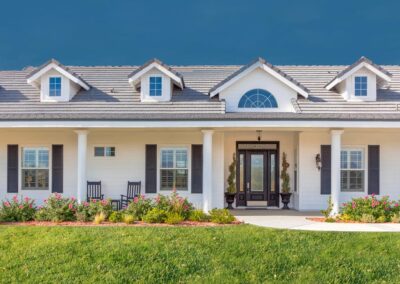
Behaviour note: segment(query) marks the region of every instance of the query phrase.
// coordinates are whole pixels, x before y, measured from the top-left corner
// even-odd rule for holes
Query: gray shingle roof
[[[128,75],[140,67],[136,66],[67,66],[68,70],[88,83],[92,88],[87,91],[82,89],[70,102],[62,103],[41,103],[39,90],[26,83],[26,77],[32,72],[32,68],[16,71],[0,71],[0,119],[5,120],[55,119],[69,119],[73,120],[82,119],[90,120],[113,119],[141,120],[162,119],[283,119],[346,119],[400,120],[400,66],[381,66],[392,75],[392,80],[388,86],[384,86],[377,90],[377,102],[347,102],[337,92],[325,90],[324,85],[349,66],[293,66],[288,65],[276,67],[309,90],[308,100],[300,98],[294,102],[296,113],[225,113],[225,102],[214,98],[210,98],[208,94],[210,89],[242,68],[244,66],[171,66],[171,68],[183,76],[186,84],[184,90],[175,87],[171,102],[149,103],[140,103],[140,95],[128,82]]]

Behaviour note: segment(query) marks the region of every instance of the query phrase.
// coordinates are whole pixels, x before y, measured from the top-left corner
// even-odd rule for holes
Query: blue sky
[[[53,57],[68,65],[139,65],[151,58],[156,57],[169,64],[244,64],[259,56],[263,57],[274,64],[350,64],[362,55],[369,57],[379,64],[400,64],[400,1],[381,1],[305,0],[301,1],[277,0],[199,0],[139,1],[117,0],[76,0],[60,1],[48,0],[28,1],[2,1],[0,17],[0,69],[19,69],[29,65],[39,65]]]

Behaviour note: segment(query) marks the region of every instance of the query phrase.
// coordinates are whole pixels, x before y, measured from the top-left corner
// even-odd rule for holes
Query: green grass
[[[275,230],[245,225],[238,226],[201,228],[169,227],[24,227],[0,226],[0,281],[5,283],[16,282],[44,283],[48,282],[71,283],[83,282],[116,283],[136,282],[147,283],[258,283],[262,282],[333,283],[400,282],[400,234],[392,233],[339,233]]]

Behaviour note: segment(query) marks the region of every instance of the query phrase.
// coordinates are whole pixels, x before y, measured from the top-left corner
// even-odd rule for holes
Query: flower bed
[[[34,200],[27,198],[20,200],[15,195],[11,201],[4,201],[0,207],[0,222],[11,224],[17,224],[46,226],[50,226],[56,224],[82,226],[103,225],[108,226],[117,224],[122,225],[124,224],[129,225],[144,226],[149,224],[166,225],[197,226],[208,226],[218,224],[227,224],[238,223],[232,214],[227,209],[212,209],[209,214],[205,214],[203,211],[194,209],[194,205],[174,191],[170,196],[159,195],[153,199],[147,198],[142,195],[137,197],[129,204],[127,208],[121,211],[113,211],[109,200],[103,200],[99,201],[93,200],[79,204],[74,197],[69,198],[65,197],[58,193],[52,194],[48,199],[44,201],[44,206],[36,207]]]
[[[357,198],[353,198],[351,201],[343,203],[339,214],[334,218],[327,216],[330,214],[332,206],[330,204],[327,210],[322,211],[326,218],[310,218],[310,220],[317,221],[333,222],[352,223],[400,223],[400,210],[399,201],[391,200],[386,196],[379,198],[373,194],[368,196]]]

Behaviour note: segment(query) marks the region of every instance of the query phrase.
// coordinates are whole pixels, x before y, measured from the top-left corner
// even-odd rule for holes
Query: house
[[[54,191],[86,200],[86,181],[101,181],[105,198],[116,198],[125,193],[127,181],[142,181],[142,193],[150,197],[160,193],[168,194],[174,189],[204,210],[224,207],[224,192],[229,165],[236,153],[237,191],[235,207],[280,207],[280,174],[282,152],[287,153],[292,194],[291,207],[300,210],[318,210],[326,207],[330,195],[336,212],[343,201],[368,194],[388,195],[395,200],[400,196],[400,66],[380,66],[363,57],[349,66],[275,66],[260,58],[244,66],[168,66],[155,58],[141,66],[65,66],[53,59],[38,68],[30,67],[17,71],[0,71],[0,200],[18,194],[34,198],[40,203]]]

